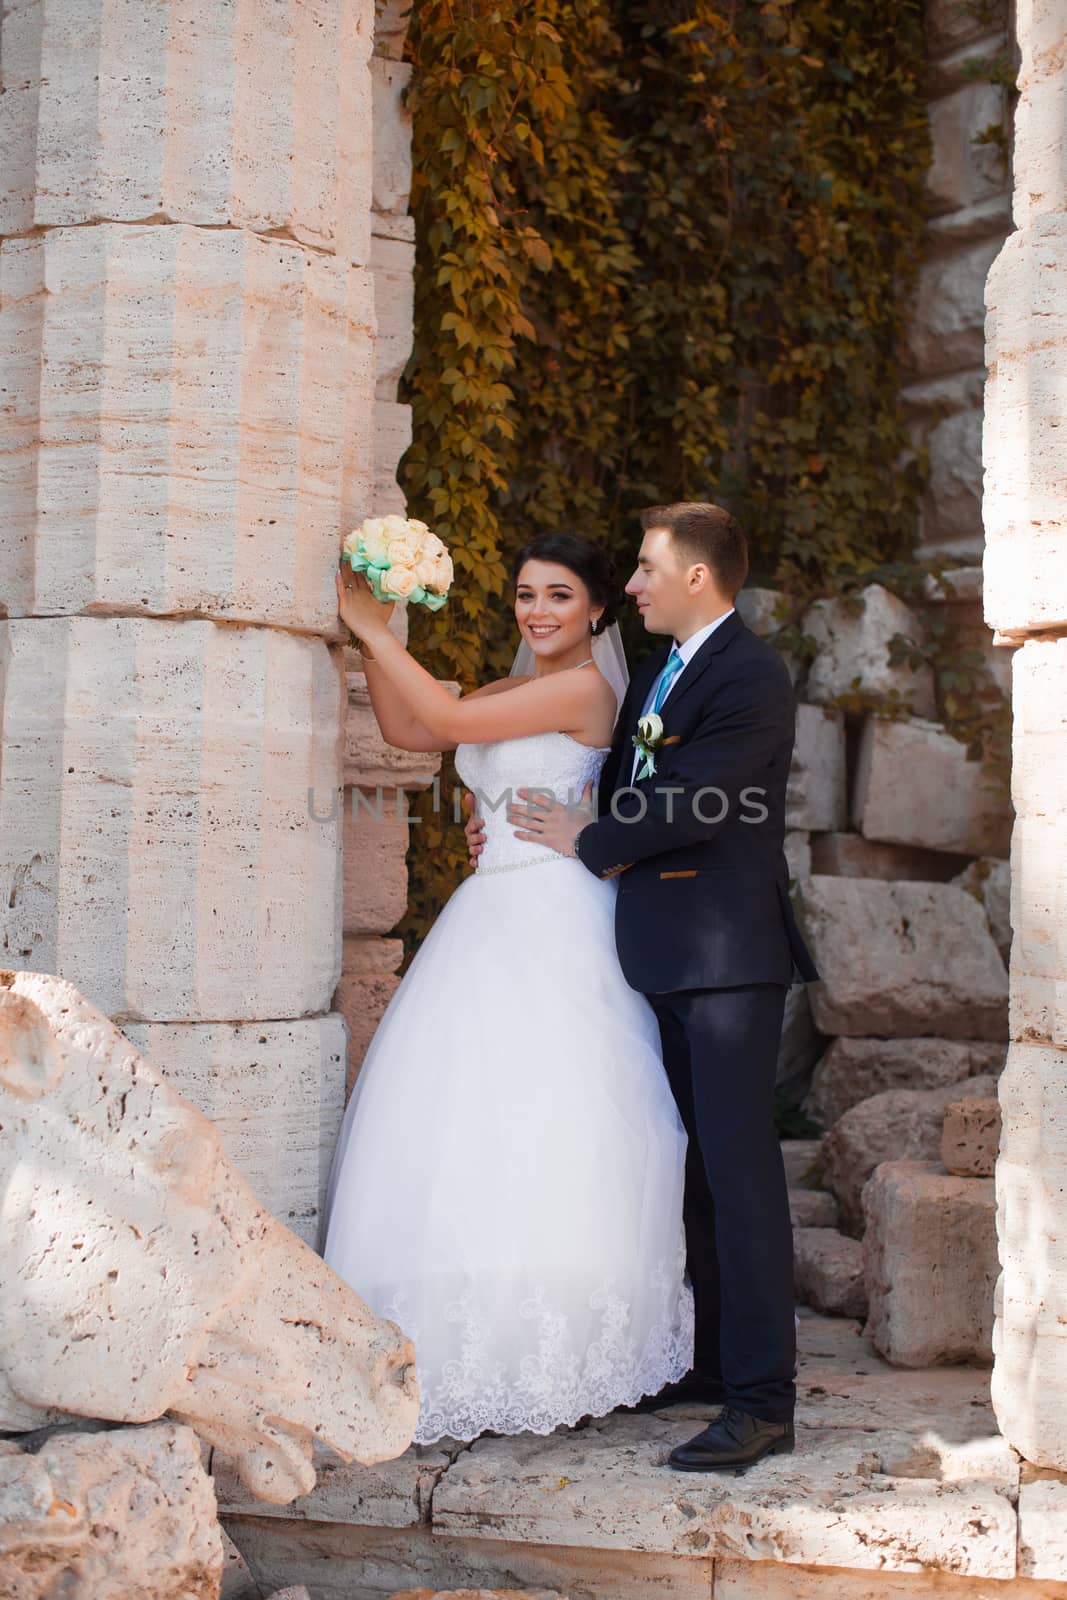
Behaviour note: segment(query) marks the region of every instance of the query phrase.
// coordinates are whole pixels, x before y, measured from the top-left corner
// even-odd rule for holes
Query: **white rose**
[[[437,557],[435,575],[432,587],[436,593],[443,594],[447,592],[454,580],[454,567],[452,559],[446,552]]]
[[[409,566],[398,565],[391,567],[381,575],[382,593],[398,599],[407,599],[418,585],[417,573]]]
[[[361,537],[361,529],[355,529],[347,535],[343,542],[342,549],[345,553],[352,555],[358,555]]]
[[[433,589],[436,583],[437,563],[434,559],[423,557],[417,563],[414,569],[419,583],[424,589]]]
[[[430,531],[427,524],[418,519],[409,519],[409,528],[421,537],[425,537]]]
[[[389,539],[381,518],[365,522],[361,531],[363,551],[368,560],[377,566],[388,560]]]
[[[383,519],[383,527],[391,540],[405,536],[411,531],[407,519],[392,513]]]
[[[445,544],[435,533],[428,531],[423,538],[422,547],[422,554],[435,560],[448,553]]]
[[[405,531],[404,535],[390,537],[388,544],[388,559],[391,566],[396,565],[407,567],[413,567],[420,558],[419,542],[417,536]]]

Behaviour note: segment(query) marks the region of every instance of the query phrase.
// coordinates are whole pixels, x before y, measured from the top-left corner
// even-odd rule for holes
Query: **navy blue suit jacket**
[[[580,832],[576,847],[580,861],[598,877],[619,876],[615,921],[618,957],[630,986],[648,994],[762,983],[791,983],[795,971],[808,981],[818,976],[793,916],[784,848],[786,790],[795,732],[795,701],[788,670],[778,654],[744,626],[736,612],[716,628],[678,678],[663,707],[664,742],[656,755],[656,774],[631,786],[635,726],[670,647],[641,664],[632,678],[597,792],[597,819]]]

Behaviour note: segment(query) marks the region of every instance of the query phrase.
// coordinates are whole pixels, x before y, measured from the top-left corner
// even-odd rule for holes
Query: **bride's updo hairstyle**
[[[512,579],[516,584],[523,566],[531,560],[553,563],[567,568],[582,580],[593,603],[605,607],[592,630],[594,636],[600,635],[617,620],[619,604],[619,584],[614,563],[600,545],[580,535],[560,532],[548,532],[535,536],[519,551],[512,564]]]

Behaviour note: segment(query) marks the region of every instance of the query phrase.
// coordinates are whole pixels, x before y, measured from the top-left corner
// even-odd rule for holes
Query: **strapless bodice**
[[[477,865],[479,874],[564,859],[542,846],[518,840],[507,818],[507,803],[520,789],[550,791],[560,803],[578,802],[587,783],[596,782],[609,751],[585,746],[564,733],[551,732],[491,743],[460,744],[455,751],[456,768],[463,782],[476,797],[477,808],[485,823],[486,843]]]

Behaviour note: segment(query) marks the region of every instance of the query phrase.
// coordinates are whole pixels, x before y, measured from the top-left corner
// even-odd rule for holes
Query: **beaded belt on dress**
[[[547,851],[543,855],[532,859],[485,867],[479,865],[476,869],[476,875],[484,875],[505,872],[543,865],[555,860],[568,860],[573,858],[559,852]]]

